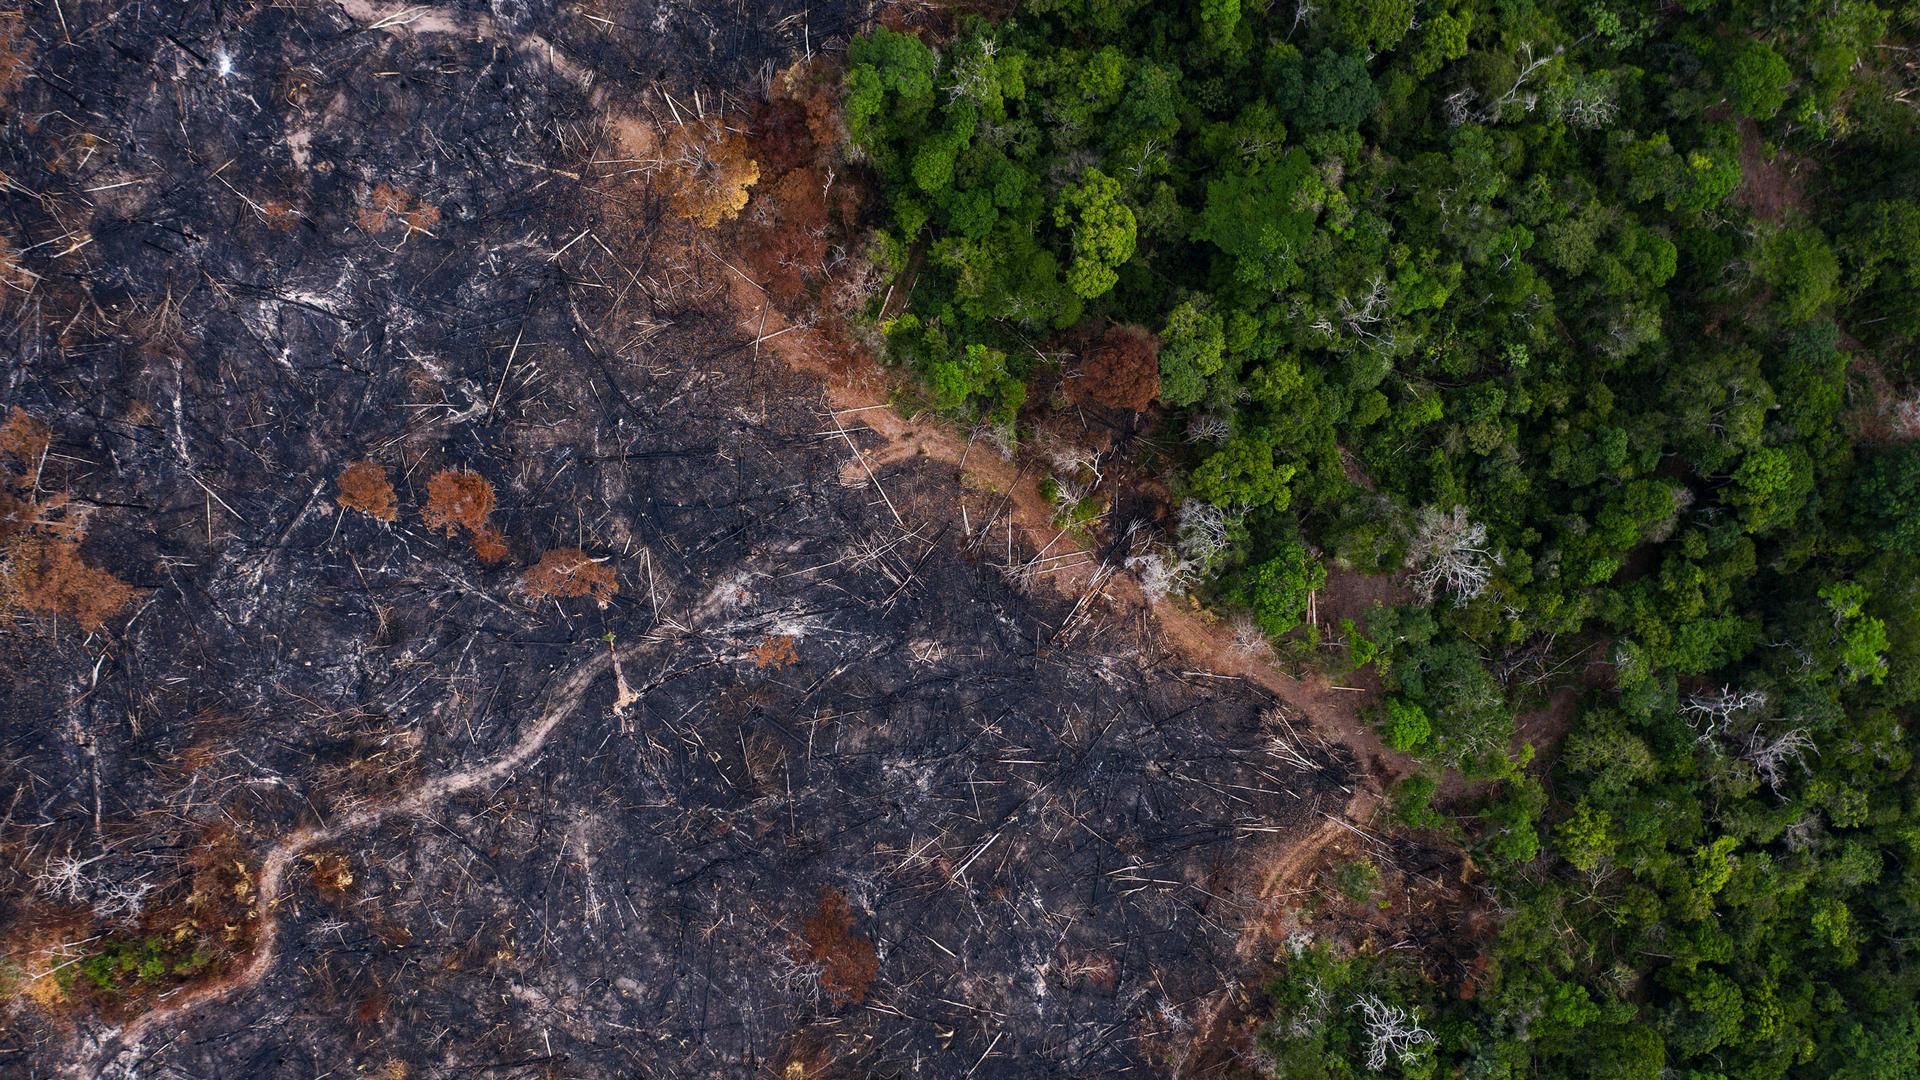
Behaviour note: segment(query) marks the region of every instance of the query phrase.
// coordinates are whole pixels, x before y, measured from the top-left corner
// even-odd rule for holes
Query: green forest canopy
[[[1164,554],[1166,577],[1285,636],[1329,565],[1405,575],[1423,602],[1378,613],[1350,634],[1353,662],[1375,664],[1392,693],[1379,719],[1391,745],[1480,781],[1485,796],[1435,814],[1429,773],[1401,801],[1409,821],[1451,830],[1475,853],[1502,930],[1471,1002],[1403,965],[1305,947],[1285,965],[1263,1046],[1290,1077],[1906,1077],[1920,1072],[1920,792],[1905,737],[1920,687],[1920,445],[1911,440],[1920,365],[1920,5],[1910,0],[1338,0],[1242,6],[1238,0],[1028,0],[1002,25],[973,20],[940,46],[880,28],[852,43],[844,97],[847,131],[883,193],[880,261],[915,276],[910,309],[882,323],[891,355],[921,372],[941,409],[1011,429],[1050,338],[1078,328],[1137,324],[1158,334],[1159,400],[1177,461],[1183,528]],[[1514,750],[1513,710],[1537,699],[1521,661],[1594,648],[1611,663],[1612,684],[1586,693],[1549,771]]]

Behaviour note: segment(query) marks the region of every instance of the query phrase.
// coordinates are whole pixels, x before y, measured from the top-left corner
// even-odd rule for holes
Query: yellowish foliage
[[[710,119],[678,125],[668,136],[664,171],[669,201],[677,213],[703,227],[711,227],[738,214],[748,201],[748,190],[760,177],[759,163],[749,156],[747,139]]]

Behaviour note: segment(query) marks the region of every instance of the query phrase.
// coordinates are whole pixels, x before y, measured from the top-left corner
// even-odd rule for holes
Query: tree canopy
[[[1082,384],[1075,400],[1154,406],[1159,458],[1180,513],[1186,586],[1280,640],[1294,634],[1328,567],[1403,574],[1419,602],[1376,612],[1347,636],[1354,662],[1374,665],[1389,691],[1376,717],[1388,746],[1480,782],[1471,795],[1406,820],[1446,820],[1473,852],[1502,930],[1471,1002],[1408,972],[1302,954],[1283,973],[1265,1052],[1294,1076],[1862,1077],[1915,1075],[1920,1042],[1920,783],[1904,739],[1920,692],[1920,449],[1920,128],[1913,107],[1920,8],[1903,0],[1694,0],[1658,5],[1562,0],[1375,0],[1258,6],[1231,0],[1028,0],[1000,24],[967,17],[941,46],[879,28],[849,49],[846,124],[886,203],[875,246],[890,269],[916,273],[910,304],[884,324],[890,356],[922,373],[939,408],[1019,435],[1029,383],[1064,349],[1131,326],[1132,352],[1099,343],[1078,378],[1125,381],[1108,394]],[[1544,677],[1591,653],[1608,678],[1572,687],[1579,708],[1548,768],[1515,741],[1514,711],[1539,705]],[[1393,1010],[1431,1036],[1367,1063]],[[1313,1019],[1309,985],[1376,1005]]]

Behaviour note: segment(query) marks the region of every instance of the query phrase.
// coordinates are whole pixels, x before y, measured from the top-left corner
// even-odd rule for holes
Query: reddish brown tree
[[[342,507],[357,510],[383,521],[392,522],[398,517],[395,493],[386,468],[375,462],[362,460],[351,464],[337,477],[338,497],[337,502]]]
[[[87,524],[65,492],[43,493],[40,488],[43,464],[51,442],[51,430],[16,406],[0,426],[0,614],[17,609],[43,616],[69,619],[90,634],[137,596],[139,591],[82,559],[81,548]]]
[[[523,583],[529,595],[536,599],[557,598],[574,598],[591,595],[599,606],[604,608],[619,590],[619,584],[613,568],[594,559],[578,548],[548,550],[537,563],[523,574]]]
[[[820,986],[827,995],[838,1002],[861,1002],[878,968],[877,953],[871,941],[852,932],[853,915],[851,906],[843,894],[832,888],[823,889],[816,913],[803,919],[802,940],[793,946],[795,959],[803,963],[818,965],[821,971]]]
[[[1073,385],[1074,398],[1079,401],[1136,412],[1144,411],[1159,395],[1158,337],[1138,326],[1116,325],[1107,330],[1083,362],[1079,379]]]
[[[427,503],[422,512],[422,520],[426,526],[452,536],[464,529],[468,534],[475,552],[483,561],[496,562],[508,554],[504,539],[488,520],[495,504],[494,491],[490,483],[478,474],[462,470],[442,469],[429,478]]]

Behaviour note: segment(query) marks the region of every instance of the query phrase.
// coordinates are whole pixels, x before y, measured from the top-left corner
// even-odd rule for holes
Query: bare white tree
[[[88,906],[101,919],[135,919],[144,909],[146,898],[155,886],[142,880],[122,882],[112,881],[88,868],[106,856],[83,859],[69,853],[48,861],[33,877],[35,888],[40,895],[63,903]]]
[[[1618,104],[1610,95],[1598,94],[1580,94],[1568,97],[1561,105],[1562,118],[1571,126],[1596,130],[1609,127],[1618,115]]]
[[[837,310],[849,314],[865,314],[873,300],[881,296],[887,286],[887,275],[867,254],[850,252],[837,246],[829,250],[826,271],[833,283],[830,292],[830,301]]]
[[[1491,124],[1499,121],[1506,106],[1519,105],[1524,112],[1531,113],[1539,103],[1540,94],[1528,88],[1530,80],[1564,50],[1556,46],[1550,53],[1536,57],[1533,44],[1525,43],[1516,59],[1520,65],[1518,74],[1506,91],[1488,104],[1480,107],[1478,94],[1472,87],[1458,90],[1446,98],[1443,105],[1449,126],[1459,126],[1466,123]]]
[[[1296,0],[1296,7],[1293,21],[1289,28],[1287,39],[1290,40],[1294,33],[1304,25],[1310,25],[1312,19],[1318,10],[1309,0]]]
[[[1471,87],[1458,90],[1446,97],[1443,104],[1445,115],[1449,126],[1457,127],[1476,119],[1481,113],[1476,109],[1477,93]]]
[[[1186,499],[1179,508],[1176,544],[1182,559],[1202,568],[1209,566],[1229,548],[1229,531],[1239,522],[1241,514],[1199,499]]]
[[[331,936],[345,945],[344,931],[351,926],[345,919],[330,917],[320,919],[313,924],[308,932],[310,937],[318,940]]]
[[[1820,837],[1821,815],[1816,811],[1810,811],[1785,829],[1784,840],[1788,850],[1796,852],[1806,850]]]
[[[153,885],[144,881],[118,882],[108,886],[92,907],[96,915],[104,919],[134,920],[143,912],[147,895],[155,889]]]
[[[1047,446],[1046,452],[1051,468],[1051,477],[1063,502],[1076,503],[1090,495],[1097,489],[1103,478],[1100,466],[1103,454],[1075,444],[1059,441]]]
[[[951,100],[967,99],[980,103],[985,103],[996,88],[997,74],[992,60],[997,53],[997,44],[991,37],[979,40],[977,50],[970,50],[955,63],[950,70],[953,81],[948,91]]]
[[[1202,500],[1188,499],[1181,505],[1172,546],[1150,542],[1133,544],[1133,551],[1124,564],[1139,575],[1141,587],[1150,600],[1159,600],[1170,594],[1182,594],[1207,575],[1230,546],[1230,532],[1244,514],[1244,510],[1229,510]]]
[[[1719,735],[1734,716],[1750,711],[1764,708],[1769,698],[1764,691],[1734,691],[1727,685],[1716,691],[1692,695],[1682,700],[1679,710],[1680,715],[1694,729],[1701,742],[1707,742]]]
[[[76,904],[89,902],[98,884],[86,869],[105,856],[99,856],[89,859],[81,859],[70,853],[50,860],[34,877],[36,891],[50,899]]]
[[[1916,391],[1903,400],[1895,404],[1894,411],[1903,433],[1909,436],[1920,435],[1920,391]]]
[[[1813,741],[1804,728],[1796,728],[1769,739],[1756,727],[1745,739],[1746,744],[1739,756],[1751,765],[1776,795],[1785,779],[1784,773],[1789,765],[1795,765],[1808,772],[1804,759],[1805,752],[1815,749]]]
[[[1195,414],[1189,417],[1185,436],[1187,442],[1193,443],[1218,441],[1226,438],[1232,432],[1226,417],[1216,413],[1206,412]]]
[[[1139,576],[1142,591],[1150,601],[1158,602],[1169,595],[1184,593],[1191,583],[1188,564],[1163,550],[1150,550],[1130,556],[1125,565]]]
[[[793,995],[809,1006],[817,1005],[822,995],[821,980],[825,970],[823,965],[809,960],[801,960],[791,950],[779,949],[772,953],[769,960],[773,982],[782,990]]]
[[[1522,46],[1520,60],[1521,68],[1514,81],[1503,95],[1495,101],[1489,112],[1492,118],[1497,118],[1506,105],[1519,104],[1526,112],[1531,112],[1538,101],[1538,94],[1525,90],[1528,81],[1564,50],[1557,46],[1547,55],[1535,58],[1533,44],[1527,43]]]
[[[1424,511],[1409,551],[1410,562],[1417,568],[1409,581],[1423,602],[1430,602],[1443,590],[1458,599],[1472,599],[1484,590],[1501,559],[1490,549],[1486,526],[1470,521],[1465,508],[1456,506],[1450,512]]]
[[[1315,981],[1306,988],[1306,1002],[1288,1018],[1287,1033],[1295,1039],[1310,1037],[1323,1028],[1332,1011],[1325,989]]]
[[[1376,324],[1384,319],[1388,298],[1387,284],[1382,273],[1376,272],[1370,282],[1366,293],[1356,302],[1350,300],[1344,295],[1336,299],[1336,309],[1343,323],[1358,333],[1361,328]]]
[[[1384,1069],[1390,1055],[1404,1065],[1413,1060],[1421,1047],[1436,1042],[1436,1037],[1419,1025],[1417,1015],[1397,1006],[1386,1003],[1373,994],[1361,994],[1349,1009],[1362,1011],[1368,1043],[1367,1068],[1376,1072]]]
[[[1233,614],[1229,619],[1229,626],[1234,637],[1228,649],[1236,654],[1244,655],[1256,652],[1268,643],[1263,631],[1248,612],[1241,611]]]

